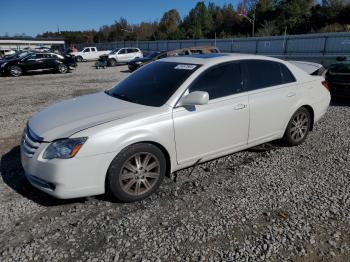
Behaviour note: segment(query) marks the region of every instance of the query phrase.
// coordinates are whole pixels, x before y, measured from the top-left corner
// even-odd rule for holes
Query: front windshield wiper
[[[134,103],[136,103],[138,102],[122,94],[111,93],[107,91],[105,91],[105,93],[113,97],[126,101]]]

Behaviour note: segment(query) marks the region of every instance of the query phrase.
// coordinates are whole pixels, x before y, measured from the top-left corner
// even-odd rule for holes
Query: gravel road
[[[107,195],[71,200],[57,200],[31,187],[24,177],[19,158],[19,138],[28,118],[45,106],[64,99],[109,88],[128,74],[125,66],[96,70],[91,63],[80,63],[77,70],[66,75],[54,74],[29,75],[18,78],[6,77],[0,78],[0,240],[0,261],[264,261],[349,261],[350,253],[350,103],[339,102],[333,103],[325,117],[319,122],[304,144],[298,147],[288,148],[277,146],[267,151],[249,150],[225,157],[173,174],[166,179],[158,192],[142,202],[130,204],[115,203]]]

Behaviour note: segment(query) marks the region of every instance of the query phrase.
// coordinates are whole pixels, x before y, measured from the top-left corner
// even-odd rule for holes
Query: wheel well
[[[307,109],[310,114],[311,118],[311,122],[310,131],[312,131],[314,126],[314,111],[312,107],[308,105],[303,105],[305,106],[301,106]]]
[[[170,175],[171,165],[171,161],[170,156],[168,152],[165,148],[165,147],[158,143],[151,141],[146,141],[142,142],[139,142],[135,144],[142,143],[148,143],[153,145],[159,148],[162,152],[163,153],[166,160],[166,175]]]
[[[141,141],[136,143],[128,145],[128,146],[124,148],[126,148],[130,146],[142,143],[146,143],[151,144],[155,146],[161,150],[164,155],[164,156],[166,160],[166,176],[168,176],[170,175],[171,165],[171,161],[170,156],[168,152],[165,148],[165,147],[160,144],[156,142],[150,141]],[[108,168],[105,179],[105,192],[108,193],[108,176],[109,168]]]

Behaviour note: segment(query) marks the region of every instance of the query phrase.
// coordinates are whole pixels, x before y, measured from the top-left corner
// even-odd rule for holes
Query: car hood
[[[151,109],[150,107],[128,102],[112,97],[103,92],[88,95],[64,101],[53,105],[46,108],[35,115],[30,119],[28,125],[31,130],[45,141],[51,141],[56,139],[68,137],[79,131],[101,124],[131,116]]]

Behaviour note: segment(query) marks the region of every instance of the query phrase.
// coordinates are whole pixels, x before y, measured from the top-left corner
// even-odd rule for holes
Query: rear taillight
[[[330,88],[328,82],[325,80],[323,82],[322,80],[322,84],[328,91]]]

